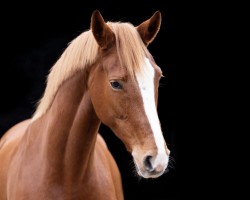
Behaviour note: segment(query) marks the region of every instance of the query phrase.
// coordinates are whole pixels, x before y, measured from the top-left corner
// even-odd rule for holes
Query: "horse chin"
[[[156,173],[152,172],[145,172],[137,171],[138,174],[142,177],[146,179],[151,178],[157,178],[164,174],[165,171],[159,172],[154,172]]]

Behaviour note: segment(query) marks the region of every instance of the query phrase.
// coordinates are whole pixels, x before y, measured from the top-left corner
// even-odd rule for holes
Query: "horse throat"
[[[45,155],[43,155],[46,160],[48,170],[56,170],[58,175],[59,174],[63,175],[64,182],[74,182],[81,179],[88,172],[88,167],[93,160],[94,150],[97,134],[100,125],[100,121],[96,115],[93,107],[86,87],[83,73],[78,73],[72,77],[61,85],[48,112],[41,117],[42,123],[47,125],[44,126],[42,142]],[[63,177],[56,177],[59,179]]]

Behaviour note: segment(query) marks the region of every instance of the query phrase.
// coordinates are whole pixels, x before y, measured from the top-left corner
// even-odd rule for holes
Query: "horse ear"
[[[161,15],[160,11],[156,11],[151,18],[145,21],[136,27],[145,45],[147,46],[153,41],[157,34],[160,28],[161,24]]]
[[[105,22],[101,14],[98,10],[96,10],[92,13],[91,20],[91,29],[94,36],[99,46],[103,49],[105,49],[109,47],[113,44],[114,40],[115,37],[113,32],[110,28]]]

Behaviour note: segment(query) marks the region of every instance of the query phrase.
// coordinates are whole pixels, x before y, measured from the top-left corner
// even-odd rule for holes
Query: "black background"
[[[161,1],[159,0],[138,2],[126,1],[119,1],[113,2],[92,0],[85,2],[52,2],[35,1],[32,3],[11,3],[3,5],[1,9],[5,11],[5,15],[1,13],[1,45],[0,88],[1,92],[0,105],[0,136],[12,126],[21,121],[30,117],[35,109],[35,105],[42,95],[45,88],[45,82],[48,72],[67,46],[69,42],[81,33],[89,28],[91,14],[95,9],[99,9],[106,21],[119,21],[130,22],[135,25],[137,25],[152,16],[155,11],[160,10],[162,14],[162,25],[159,33],[153,43],[148,46],[149,50],[154,57],[156,62],[162,68],[165,78],[161,79],[161,84],[159,90],[159,97],[158,112],[165,138],[175,162],[172,162],[173,168],[169,168],[169,172],[157,179],[151,180],[147,180],[139,178],[135,175],[131,156],[127,153],[123,144],[113,134],[108,128],[102,125],[100,130],[117,162],[122,174],[125,198],[125,200],[141,199],[148,200],[178,199],[180,186],[178,180],[178,151],[177,130],[178,87],[177,88],[179,54],[178,50],[180,38],[177,27],[178,23],[177,4],[175,0]]]

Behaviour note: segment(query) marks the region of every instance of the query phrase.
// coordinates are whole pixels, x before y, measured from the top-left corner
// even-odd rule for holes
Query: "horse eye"
[[[110,83],[113,89],[122,89],[122,86],[119,82],[115,81],[110,81]]]

